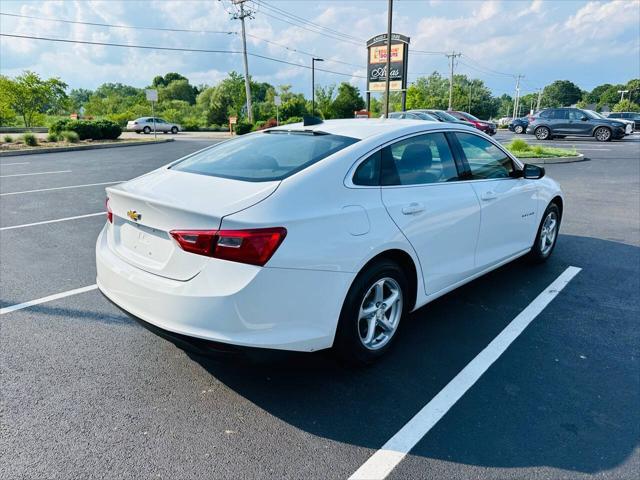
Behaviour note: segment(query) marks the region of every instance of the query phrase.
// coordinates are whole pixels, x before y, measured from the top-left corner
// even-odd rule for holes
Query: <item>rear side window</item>
[[[539,117],[547,119],[553,118],[552,117],[554,111],[552,110],[545,110],[541,112],[540,111]]]
[[[443,133],[432,133],[417,136],[398,142],[384,149],[381,172],[381,185],[412,185],[429,184],[458,180],[457,170],[447,141]]]
[[[492,143],[480,136],[458,132],[456,134],[468,163],[472,179],[486,179],[509,178],[514,169],[512,160],[500,149]]]
[[[375,186],[379,185],[379,179],[381,156],[381,150],[372,155],[358,166],[353,177],[353,185],[370,186]]]
[[[281,180],[357,142],[356,138],[326,134],[313,134],[306,132],[271,131],[242,137],[219,144],[196,154],[170,167],[175,170],[253,182]]]

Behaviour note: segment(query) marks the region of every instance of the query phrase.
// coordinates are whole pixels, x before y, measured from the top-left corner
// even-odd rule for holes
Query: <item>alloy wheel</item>
[[[550,211],[546,217],[543,223],[540,234],[540,251],[542,255],[546,257],[550,252],[556,240],[558,229],[558,218],[556,212]]]
[[[611,133],[609,129],[602,127],[601,127],[596,130],[595,135],[597,140],[600,141],[607,141],[611,138]]]
[[[389,276],[375,282],[367,291],[363,299],[359,310],[358,327],[359,338],[365,348],[375,350],[382,348],[389,342],[397,330],[403,312],[403,299],[402,290],[398,282]]]
[[[540,127],[535,131],[535,135],[537,139],[542,140],[546,140],[550,135],[550,131],[548,128],[544,127]]]

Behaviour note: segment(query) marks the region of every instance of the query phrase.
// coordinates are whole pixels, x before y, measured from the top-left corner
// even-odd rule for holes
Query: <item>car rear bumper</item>
[[[312,270],[259,267],[212,259],[202,271],[188,281],[173,280],[146,272],[125,262],[110,249],[106,241],[105,226],[98,238],[96,248],[97,284],[102,293],[119,307],[144,321],[169,332],[233,345],[297,351],[315,351],[332,346],[338,319],[344,298],[353,278],[353,274]]]

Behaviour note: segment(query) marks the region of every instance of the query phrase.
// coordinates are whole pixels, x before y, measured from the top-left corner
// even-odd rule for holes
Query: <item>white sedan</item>
[[[326,121],[315,125],[293,124],[250,134],[209,147],[135,179],[107,189],[107,222],[97,241],[97,283],[101,291],[121,308],[165,331],[233,345],[302,351],[331,348],[353,363],[369,363],[387,351],[407,314],[448,292],[525,254],[535,261],[544,261],[551,255],[557,239],[564,203],[560,187],[539,167],[522,163],[489,137],[472,128],[454,124],[407,120],[354,119]]]

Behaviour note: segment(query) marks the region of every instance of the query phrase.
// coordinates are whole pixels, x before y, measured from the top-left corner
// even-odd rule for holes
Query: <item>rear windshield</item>
[[[280,180],[289,176],[358,141],[354,138],[328,134],[315,134],[304,132],[271,131],[242,137],[219,144],[196,154],[170,167],[175,170],[253,182]]]

